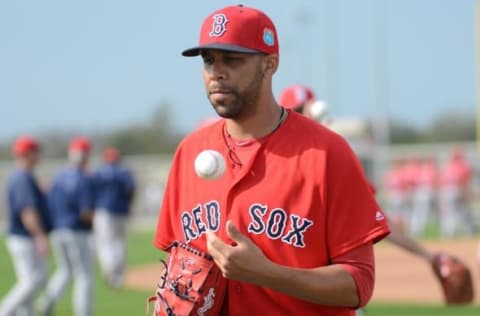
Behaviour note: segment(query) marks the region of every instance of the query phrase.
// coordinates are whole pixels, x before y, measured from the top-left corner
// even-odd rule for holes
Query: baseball
[[[200,177],[204,179],[216,179],[223,175],[226,165],[224,157],[218,151],[212,150],[204,150],[198,154],[194,162],[194,166],[196,174]]]

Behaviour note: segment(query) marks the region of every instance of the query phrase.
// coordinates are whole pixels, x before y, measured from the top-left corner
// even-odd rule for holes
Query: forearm
[[[30,233],[33,238],[36,247],[36,251],[40,256],[45,257],[49,254],[49,247],[47,233],[42,225],[39,217],[36,210],[32,208],[27,208],[22,211],[21,218],[26,230]]]
[[[294,297],[318,304],[332,306],[342,306],[355,307],[359,305],[359,299],[355,282],[352,276],[343,268],[339,265],[332,265],[310,269],[301,269],[282,266],[272,263],[271,267],[265,274],[263,278],[259,280],[258,285],[270,288],[272,289]]]
[[[373,289],[374,267],[373,246],[369,243],[351,250],[343,254],[331,259],[331,264],[309,268],[288,267],[271,261],[250,239],[243,235],[228,220],[226,230],[234,245],[226,244],[211,231],[207,231],[207,249],[225,278],[253,284],[274,290],[299,299],[322,305],[340,307],[357,307],[366,302],[370,293],[362,293],[364,288]],[[361,286],[356,288],[358,280]],[[352,269],[347,270],[350,265]],[[366,287],[363,283],[368,283]]]
[[[411,253],[422,257],[426,260],[430,262],[432,259],[432,254],[420,244],[415,240],[406,235],[393,223],[389,221],[390,230],[391,230],[390,234],[385,238],[390,242],[406,250]]]
[[[21,217],[23,224],[28,232],[33,236],[36,237],[44,236],[46,235],[45,231],[40,222],[39,218],[35,209],[31,208],[27,208],[22,211]]]

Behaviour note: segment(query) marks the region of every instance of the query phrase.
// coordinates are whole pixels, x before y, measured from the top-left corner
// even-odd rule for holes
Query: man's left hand
[[[238,231],[231,221],[227,221],[226,230],[228,237],[233,241],[232,245],[225,243],[211,231],[207,231],[207,249],[210,254],[226,278],[261,285],[262,279],[271,269],[273,264],[253,242],[249,238]]]

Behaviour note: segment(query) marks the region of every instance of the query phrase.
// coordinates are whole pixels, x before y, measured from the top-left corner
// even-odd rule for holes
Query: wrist
[[[279,286],[290,279],[295,277],[290,275],[292,270],[280,265],[273,262],[269,261],[269,263],[261,274],[260,285],[266,287],[274,289],[279,289]]]
[[[47,239],[47,235],[43,232],[38,232],[34,234],[33,233],[33,238],[37,240],[37,239],[40,240]]]

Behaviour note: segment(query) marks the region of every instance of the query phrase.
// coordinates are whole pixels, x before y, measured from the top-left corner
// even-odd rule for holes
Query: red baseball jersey
[[[224,121],[222,120],[189,135],[180,144],[174,156],[159,217],[154,243],[157,248],[164,249],[175,240],[181,240],[206,251],[206,229],[210,229],[227,242],[225,223],[230,219],[241,232],[255,242],[269,259],[281,265],[300,268],[311,268],[328,265],[331,258],[345,253],[365,243],[378,241],[387,235],[389,231],[385,217],[376,202],[358,160],[346,141],[337,134],[310,119],[290,111],[287,119],[275,132],[250,144],[248,159],[239,166],[229,153]],[[336,308],[310,303],[272,290],[241,282],[229,280],[227,302],[228,315],[354,315],[354,310],[346,308]],[[215,180],[205,180],[198,177],[194,170],[194,160],[197,154],[206,149],[217,150],[225,157],[227,166],[224,175]]]

